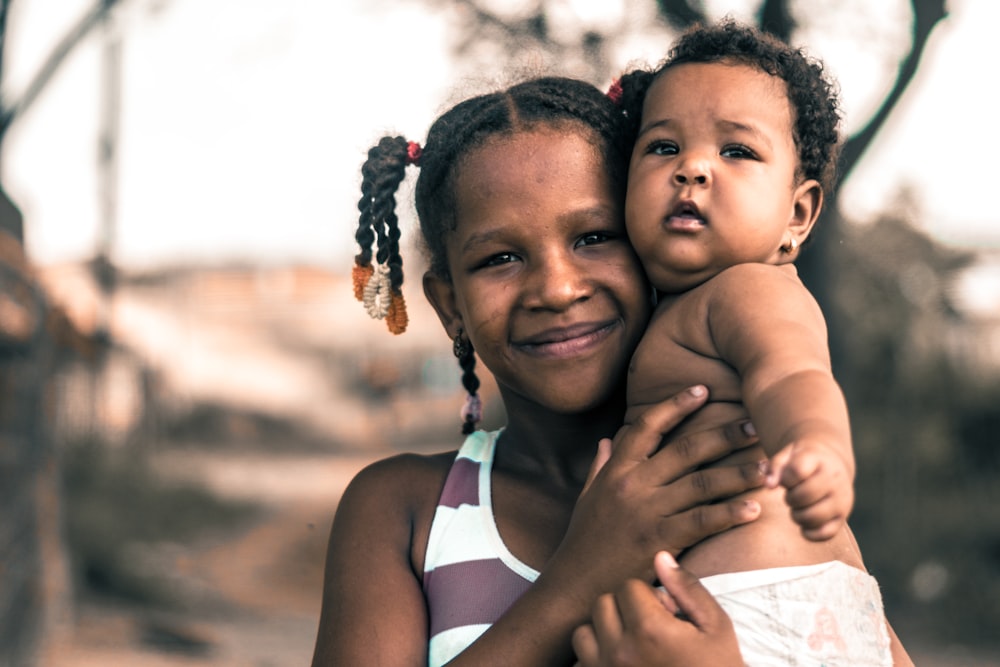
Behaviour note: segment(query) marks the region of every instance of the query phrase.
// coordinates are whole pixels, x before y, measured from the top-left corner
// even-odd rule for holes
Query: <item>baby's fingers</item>
[[[839,504],[833,497],[826,497],[818,502],[805,507],[792,510],[791,514],[794,521],[800,526],[803,536],[812,541],[821,541],[832,538],[842,529],[846,521],[846,516]]]
[[[822,463],[821,457],[796,449],[795,445],[788,445],[771,457],[765,483],[770,488],[776,488],[779,484],[787,489],[792,488],[816,474],[821,467]]]

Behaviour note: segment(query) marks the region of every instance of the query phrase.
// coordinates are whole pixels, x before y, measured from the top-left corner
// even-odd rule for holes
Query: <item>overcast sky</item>
[[[304,261],[346,267],[352,254],[359,167],[368,146],[387,130],[420,140],[445,101],[453,101],[457,82],[449,61],[448,23],[416,0],[121,0],[118,17],[124,41],[118,217],[113,257],[123,265],[137,267],[184,260]],[[983,59],[1000,21],[1000,4],[991,0],[951,1],[951,17],[937,28],[916,81],[844,190],[845,212],[861,221],[892,205],[901,187],[910,186],[922,202],[925,228],[948,243],[1000,247],[992,196],[997,177],[993,151],[995,58]],[[4,146],[2,182],[24,213],[29,254],[41,264],[89,257],[96,247],[100,222],[96,161],[100,103],[100,41],[96,32],[74,52],[38,102],[14,125]],[[859,123],[882,93],[906,30],[906,0],[797,3],[841,17],[864,11],[867,23],[822,21],[823,29],[803,34],[801,40],[839,76],[850,123]],[[14,99],[58,38],[96,0],[21,0],[11,5],[4,94]],[[748,3],[707,2],[719,13]],[[657,60],[666,46],[657,44],[656,51],[633,56]],[[600,2],[603,21],[614,3]]]

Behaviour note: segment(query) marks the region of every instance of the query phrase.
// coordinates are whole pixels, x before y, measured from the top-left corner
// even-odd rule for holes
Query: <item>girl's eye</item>
[[[743,145],[733,145],[724,147],[720,154],[724,157],[739,159],[757,159],[756,154],[749,148]]]
[[[647,148],[646,153],[661,156],[672,156],[678,154],[678,147],[674,142],[665,140],[658,140],[650,143]]]
[[[586,246],[605,242],[613,238],[613,235],[607,232],[593,232],[582,235],[578,240],[575,247]]]
[[[483,267],[488,267],[497,266],[517,261],[518,257],[512,253],[498,253],[487,258],[481,265]]]

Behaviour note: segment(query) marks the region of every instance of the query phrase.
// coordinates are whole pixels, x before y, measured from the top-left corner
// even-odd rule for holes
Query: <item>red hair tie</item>
[[[613,80],[606,94],[609,99],[616,105],[620,105],[623,94],[623,90],[620,78]]]
[[[405,161],[405,165],[418,165],[422,154],[422,149],[419,143],[410,141],[407,146],[407,153]]]

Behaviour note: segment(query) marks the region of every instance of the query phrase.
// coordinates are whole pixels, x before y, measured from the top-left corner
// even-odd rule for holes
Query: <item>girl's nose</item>
[[[569,256],[551,256],[546,257],[533,268],[526,304],[530,307],[557,310],[565,309],[577,301],[588,298],[592,292],[592,285],[588,276]]]

